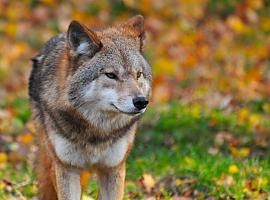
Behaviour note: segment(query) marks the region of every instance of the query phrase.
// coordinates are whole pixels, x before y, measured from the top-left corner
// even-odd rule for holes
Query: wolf
[[[81,196],[80,174],[82,170],[88,170],[92,173],[97,174],[99,185],[98,200],[118,200],[123,198],[125,174],[125,163],[133,144],[138,121],[146,109],[151,91],[152,74],[151,69],[143,54],[144,40],[145,36],[144,19],[141,15],[137,15],[122,23],[100,30],[92,30],[77,21],[72,21],[69,26],[67,32],[63,33],[51,38],[33,59],[33,66],[29,81],[29,95],[35,121],[37,126],[39,143],[39,149],[37,155],[37,167],[39,198],[43,200],[79,200]]]

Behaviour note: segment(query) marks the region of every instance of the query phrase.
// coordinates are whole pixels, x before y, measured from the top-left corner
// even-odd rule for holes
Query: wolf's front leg
[[[103,169],[98,170],[98,174],[99,182],[100,189],[98,197],[98,200],[119,200],[123,199],[124,190],[125,172],[125,161],[118,166],[113,168],[109,168]]]
[[[81,196],[80,173],[80,169],[68,168],[67,167],[58,162],[55,162],[55,172],[56,184],[56,188],[58,200],[80,200]]]

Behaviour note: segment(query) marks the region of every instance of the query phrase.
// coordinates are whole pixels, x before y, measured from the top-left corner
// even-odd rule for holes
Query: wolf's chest
[[[101,165],[109,167],[112,167],[117,165],[124,159],[130,145],[133,141],[134,137],[132,134],[128,134],[122,137],[113,143],[109,145],[98,146],[88,146],[84,148],[70,142],[66,139],[55,133],[50,133],[50,139],[54,147],[57,157],[63,162],[70,165],[82,168],[88,168],[94,165]]]

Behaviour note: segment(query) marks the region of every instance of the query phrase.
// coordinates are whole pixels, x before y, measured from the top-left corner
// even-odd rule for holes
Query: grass
[[[169,196],[181,195],[185,194],[185,190],[189,189],[187,196],[204,199],[209,196],[224,198],[240,199],[249,198],[263,198],[270,190],[268,183],[270,178],[269,173],[269,152],[261,149],[254,144],[254,136],[248,128],[248,124],[240,124],[236,122],[237,118],[235,114],[226,114],[221,111],[212,111],[207,114],[198,112],[194,112],[194,106],[187,109],[188,105],[174,104],[152,122],[152,126],[147,128],[142,128],[138,135],[134,149],[128,161],[128,171],[127,175],[128,179],[135,180],[144,173],[149,173],[157,177],[158,181],[162,182],[165,177],[174,177],[174,180],[179,179],[183,181],[178,184],[173,183],[168,187],[164,189]],[[229,135],[229,131],[235,137],[230,140],[239,140],[237,146],[233,148],[229,141],[220,144],[216,144],[217,134],[223,132]],[[250,151],[249,155],[240,156],[229,150],[240,148]],[[209,148],[213,146],[219,151],[213,155],[209,152]],[[145,123],[153,120],[156,112],[152,111],[154,113],[148,113],[150,116]],[[184,184],[186,180],[191,180],[192,184],[188,186]],[[215,125],[211,124],[214,118],[216,120]],[[157,192],[155,195],[163,196],[163,194]],[[260,158],[258,156],[259,152],[264,155]],[[144,194],[141,194],[140,198],[145,198]],[[162,191],[163,187],[158,189]]]
[[[257,122],[247,117],[256,114],[257,110],[253,111],[249,106],[250,114],[242,116],[241,112],[228,112],[224,110],[208,109],[198,105],[189,105],[181,102],[177,102],[166,106],[161,106],[149,109],[142,121],[135,143],[134,148],[127,161],[126,199],[144,199],[151,197],[158,199],[170,199],[178,197],[187,197],[198,199],[212,198],[217,199],[266,199],[270,193],[270,179],[269,168],[270,155],[266,146],[261,145],[256,135]],[[0,165],[0,199],[11,199],[15,196],[23,196],[30,198],[36,196],[36,184],[31,162],[27,160],[16,164],[8,163]],[[96,197],[98,189],[95,180],[90,182],[84,193]],[[150,183],[146,179],[146,175],[152,177]],[[262,120],[262,124],[270,124],[267,120]],[[259,111],[260,115],[264,115],[263,111]],[[24,116],[21,112],[19,116]]]

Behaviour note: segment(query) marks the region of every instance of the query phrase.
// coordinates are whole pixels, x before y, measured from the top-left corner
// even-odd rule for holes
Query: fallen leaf
[[[153,176],[149,174],[144,174],[143,173],[142,180],[143,185],[148,193],[150,193],[154,187],[156,182]]]
[[[240,158],[238,157],[244,158],[250,155],[250,149],[246,147],[240,148],[239,149],[235,147],[231,147],[229,148],[231,153],[233,156],[233,157]]]
[[[28,144],[32,142],[33,141],[33,137],[32,133],[28,132],[29,133],[26,133],[22,135],[18,136],[18,142],[20,142],[24,144]]]
[[[215,147],[209,147],[208,149],[208,153],[212,155],[217,155],[219,152],[219,148]]]
[[[230,165],[229,168],[229,172],[233,174],[238,173],[239,172],[239,168],[235,165]]]
[[[233,177],[229,175],[223,174],[222,175],[220,178],[216,180],[216,184],[221,186],[225,185],[226,186],[231,186],[235,184],[235,181]]]
[[[0,152],[0,163],[6,163],[7,162],[7,158],[8,158],[6,153],[2,152]]]
[[[238,33],[242,33],[246,32],[247,28],[247,27],[238,16],[230,16],[227,21],[228,26],[234,31]]]
[[[82,187],[85,187],[90,179],[92,174],[91,173],[87,171],[83,171],[80,176],[80,180]]]
[[[82,198],[80,199],[85,200],[95,200],[93,198],[88,195],[84,193],[82,194]]]

